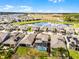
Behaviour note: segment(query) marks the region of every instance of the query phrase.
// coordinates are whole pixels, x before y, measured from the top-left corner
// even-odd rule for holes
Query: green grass
[[[79,28],[79,24],[77,24],[79,23],[75,24],[74,23],[73,28]]]
[[[79,23],[77,22],[69,22],[63,21],[65,22],[55,22],[55,24],[71,24],[72,26],[72,28],[79,28]]]
[[[48,22],[56,24],[72,24],[72,27],[75,28],[79,28],[79,26],[78,22],[71,22],[63,21],[65,22],[60,22],[53,20],[33,20],[35,21],[30,21],[18,22],[12,23],[15,25],[20,25],[29,24],[42,22]],[[30,29],[29,31],[31,31]]]
[[[25,47],[19,47],[16,52],[19,56],[23,56],[27,55],[27,53],[29,50],[29,48]]]
[[[33,20],[35,21],[30,21],[18,22],[12,23],[15,25],[20,25],[29,24],[42,22],[46,22],[46,20]]]
[[[15,25],[19,25],[30,24],[42,22],[46,22],[55,23],[61,23],[54,20],[33,20],[35,21],[31,20],[33,21],[29,21],[17,22],[12,23]]]
[[[28,32],[32,32],[32,27],[30,25],[28,28]]]
[[[35,21],[30,21],[18,22],[13,23],[13,24],[18,25],[30,24],[35,23],[44,22],[48,22],[58,24],[73,24],[73,22],[69,22],[63,21],[65,22],[60,22],[53,20],[33,20]]]
[[[69,49],[70,55],[73,59],[78,59],[79,57],[79,52],[78,51],[70,50]]]
[[[20,56],[37,56],[35,57],[40,56],[48,56],[47,52],[43,52],[39,51],[36,49],[28,47],[19,47],[16,52],[16,54],[18,54]]]
[[[49,59],[46,57],[39,57],[39,59]]]

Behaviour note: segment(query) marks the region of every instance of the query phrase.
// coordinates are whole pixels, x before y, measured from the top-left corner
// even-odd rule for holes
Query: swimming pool
[[[46,47],[42,46],[37,46],[36,48],[41,51],[46,51],[48,49]]]

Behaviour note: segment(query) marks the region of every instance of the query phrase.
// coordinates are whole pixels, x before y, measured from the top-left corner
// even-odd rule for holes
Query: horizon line
[[[15,12],[11,11],[13,12],[0,12],[1,13],[22,13],[20,14],[26,13],[24,14],[29,13],[38,13],[43,14],[41,13],[46,14],[63,14],[67,13],[65,14],[72,13],[79,13],[79,12]]]

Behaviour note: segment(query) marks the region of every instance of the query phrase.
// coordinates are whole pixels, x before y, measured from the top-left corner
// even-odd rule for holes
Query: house
[[[34,43],[35,42],[37,33],[35,33],[27,35],[19,42],[20,46],[32,46]]]
[[[65,48],[66,49],[65,41],[63,36],[61,35],[52,35],[51,38],[51,48]]]
[[[23,33],[19,33],[14,40],[17,41],[19,41],[23,39],[25,35]]]
[[[31,41],[27,39],[28,35],[27,35],[19,42],[20,46],[31,46]]]
[[[25,31],[29,30],[27,29],[29,28],[25,25],[21,25],[23,26],[19,26],[20,30]]]
[[[34,31],[39,31],[40,29],[40,27],[33,26],[32,29]]]
[[[36,38],[37,38],[37,40],[41,39],[42,41],[46,41],[47,43],[49,36],[48,35],[43,33],[39,33]]]
[[[0,43],[2,43],[6,40],[8,39],[10,33],[8,32],[0,32]]]
[[[18,26],[11,26],[12,31],[19,29]]]
[[[59,28],[58,27],[57,32],[64,34],[66,34],[66,30],[63,28]]]
[[[50,41],[51,43],[51,38],[49,34],[41,33],[39,33],[36,38],[36,40],[34,44],[34,47],[39,50],[42,51],[47,51],[49,56],[50,56],[51,51],[51,47],[49,46],[51,46]]]
[[[4,28],[6,29],[4,30],[11,31],[12,31],[12,26],[9,24],[7,24]]]
[[[13,31],[12,30],[11,35],[16,36],[20,33],[17,31]]]
[[[47,29],[49,30],[47,31],[55,33],[57,32],[57,28],[51,27]]]
[[[47,51],[49,40],[48,42],[49,36],[49,35],[43,33],[39,33],[36,38],[36,40],[34,44],[34,47],[38,49],[38,50]]]
[[[65,48],[66,50],[66,46],[65,43],[61,40],[57,39],[55,44],[52,45],[51,43],[51,46],[53,48]],[[52,43],[54,42],[50,42]]]
[[[67,45],[67,48],[70,49],[78,50],[79,52],[79,37],[76,35],[72,35],[74,36],[67,36],[65,37]]]
[[[44,32],[48,31],[48,28],[46,27],[40,27],[40,31],[43,32],[44,30]]]
[[[66,33],[69,34],[74,34],[75,30],[76,29],[71,28],[67,27],[69,28],[66,28]]]
[[[79,28],[75,28],[75,32],[79,34]]]
[[[12,33],[10,36],[10,38],[4,42],[3,43],[4,46],[10,46],[15,47],[24,36],[22,33],[14,33],[16,34]]]
[[[14,41],[15,36],[13,37],[14,36],[9,36],[11,37],[2,44],[5,46],[10,46],[15,47],[16,45],[16,41]]]
[[[0,26],[0,30],[4,30],[4,27],[2,26]]]
[[[53,32],[54,28],[53,27],[49,27],[48,30],[49,32]]]

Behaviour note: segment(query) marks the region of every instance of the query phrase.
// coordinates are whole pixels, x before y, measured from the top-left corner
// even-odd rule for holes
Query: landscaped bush
[[[68,52],[66,49],[62,48],[53,48],[52,51],[52,56],[54,57],[58,57],[62,56],[64,58],[69,57]],[[63,56],[64,53],[65,56]]]
[[[28,28],[29,33],[30,32],[32,31],[32,27],[30,25]]]
[[[4,59],[10,59],[14,52],[12,51],[14,50],[8,50],[7,54],[6,54]]]

